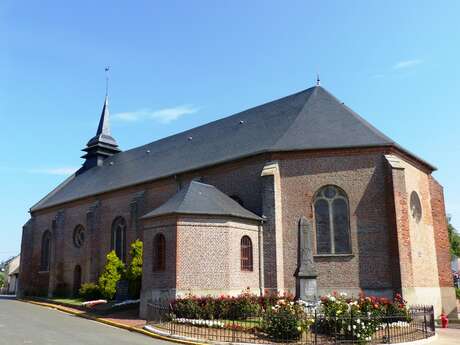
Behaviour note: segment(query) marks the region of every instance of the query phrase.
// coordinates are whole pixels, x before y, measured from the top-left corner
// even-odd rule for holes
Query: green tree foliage
[[[98,285],[94,283],[84,283],[79,290],[79,296],[83,298],[88,301],[89,300],[95,300],[100,298],[101,296],[100,290]]]
[[[139,298],[140,294],[142,277],[143,253],[143,243],[138,239],[131,244],[130,249],[130,255],[131,260],[127,270],[126,276],[129,281],[129,288],[130,294],[132,298]]]
[[[102,273],[98,280],[99,290],[103,297],[110,300],[115,296],[116,290],[116,285],[119,280],[124,276],[125,272],[125,265],[117,256],[113,250],[107,254],[107,259],[106,264]]]
[[[451,223],[451,218],[452,217],[448,216],[448,233],[450,245],[450,250],[452,255],[454,255],[458,257],[460,257],[460,236],[458,232],[456,230]]]
[[[0,272],[0,288],[4,287],[5,283],[5,276],[3,272]]]

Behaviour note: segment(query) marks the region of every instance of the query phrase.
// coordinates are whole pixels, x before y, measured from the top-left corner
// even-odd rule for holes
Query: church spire
[[[84,170],[96,166],[101,166],[104,159],[112,155],[121,151],[118,147],[116,140],[111,136],[109,118],[108,91],[108,74],[106,74],[106,93],[97,131],[95,136],[88,141],[87,146],[82,150],[87,153],[81,157],[86,159],[83,166]],[[107,67],[104,71],[108,72],[109,68]]]
[[[109,111],[108,96],[106,94],[101,114],[97,131],[95,136],[88,142],[87,147],[95,144],[98,142],[103,142],[111,145],[118,146],[115,140],[111,135],[109,117]]]

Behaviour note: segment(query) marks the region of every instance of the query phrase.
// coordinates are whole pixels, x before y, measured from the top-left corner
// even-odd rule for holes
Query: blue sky
[[[323,86],[401,145],[440,168],[434,175],[445,187],[446,205],[456,227],[460,228],[459,138],[460,120],[460,29],[458,22],[460,2],[456,1],[252,1],[35,1],[23,2],[3,0],[0,5],[0,120],[2,125],[0,171],[0,260],[19,252],[22,226],[28,219],[28,209],[82,163],[80,150],[95,133],[105,91],[104,66],[111,65],[110,102],[113,134],[123,149],[128,149],[297,91],[312,86],[319,71]]]

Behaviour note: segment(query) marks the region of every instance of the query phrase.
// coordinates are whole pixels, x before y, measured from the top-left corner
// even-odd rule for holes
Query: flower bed
[[[186,336],[194,339],[216,341],[259,343],[289,342],[305,344],[353,343],[357,344],[410,341],[424,338],[434,334],[434,326],[430,321],[433,315],[432,308],[409,309],[399,294],[392,300],[382,298],[361,296],[357,298],[349,298],[344,294],[334,294],[323,297],[316,308],[311,308],[301,301],[295,301],[290,295],[280,296],[269,295],[260,297],[245,292],[238,296],[202,297],[189,296],[176,300],[167,308],[151,305],[152,316],[149,322],[156,327],[166,330],[171,334]]]

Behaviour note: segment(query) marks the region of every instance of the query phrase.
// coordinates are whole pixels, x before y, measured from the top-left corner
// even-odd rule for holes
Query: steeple
[[[110,130],[108,100],[108,95],[106,94],[102,111],[96,135],[88,141],[87,146],[82,151],[87,152],[82,158],[86,159],[83,165],[84,170],[97,166],[101,166],[104,159],[121,151],[118,147],[116,140],[111,135]]]

